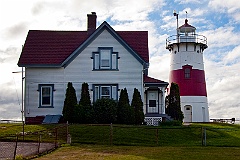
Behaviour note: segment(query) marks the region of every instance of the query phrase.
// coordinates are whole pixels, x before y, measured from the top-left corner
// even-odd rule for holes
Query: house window
[[[118,57],[118,52],[113,52],[113,48],[111,47],[99,47],[98,52],[93,52],[93,57],[92,55],[93,61],[93,70],[118,70],[118,65],[117,61]]]
[[[53,107],[53,95],[54,85],[52,84],[40,84],[39,87],[39,107]]]
[[[94,93],[94,101],[96,101],[98,99],[105,98],[117,100],[117,91],[118,87],[117,84],[112,84],[110,85],[93,85],[94,91],[93,89]]]
[[[190,70],[191,72],[190,68],[185,68],[184,70],[185,78],[188,79],[190,78]]]
[[[149,107],[156,107],[156,100],[149,100]]]

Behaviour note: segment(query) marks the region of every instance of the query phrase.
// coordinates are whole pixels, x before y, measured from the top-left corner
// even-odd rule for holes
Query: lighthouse
[[[174,15],[177,16],[177,34],[169,37],[166,40],[166,49],[170,50],[171,57],[170,64],[170,68],[169,85],[173,82],[178,84],[180,92],[181,105],[181,109],[184,115],[183,122],[209,122],[209,115],[207,95],[204,67],[203,58],[203,52],[207,47],[207,39],[205,36],[196,34],[196,28],[188,23],[188,19],[185,19],[185,22],[182,26],[178,27],[178,16],[175,12]]]

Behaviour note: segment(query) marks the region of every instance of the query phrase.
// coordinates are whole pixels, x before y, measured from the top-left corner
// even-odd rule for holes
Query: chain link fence
[[[10,135],[4,136],[0,136],[0,160],[7,159],[14,159],[17,157],[25,158],[28,157],[33,157],[37,155],[45,153],[53,150],[63,143],[69,143],[68,125],[67,124],[63,124],[51,129],[42,130],[37,132],[26,132],[23,134]]]

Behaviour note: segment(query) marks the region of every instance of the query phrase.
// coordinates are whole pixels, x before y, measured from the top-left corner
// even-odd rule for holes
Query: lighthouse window
[[[184,73],[185,71],[185,77],[186,79],[190,78],[190,69],[189,68],[185,68]]]

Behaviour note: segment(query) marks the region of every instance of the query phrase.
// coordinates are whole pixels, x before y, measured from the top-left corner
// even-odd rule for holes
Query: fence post
[[[18,134],[16,137],[16,143],[14,152],[14,156],[13,159],[17,158],[16,157],[17,146],[18,140]]]
[[[113,126],[111,122],[110,127],[110,145],[114,144],[113,143]]]
[[[66,137],[67,139],[66,143],[69,144],[71,144],[71,136],[69,132],[69,127],[68,120],[66,126],[67,124],[67,133]]]
[[[59,129],[55,128],[55,149],[57,146],[58,134],[58,130]]]
[[[202,146],[206,146],[207,144],[206,139],[207,141],[207,138],[206,135],[207,137],[206,132],[206,128],[204,127],[202,127]]]
[[[68,142],[69,138],[68,140],[69,136],[69,133],[68,122],[67,120],[66,127],[66,134],[67,144]]]
[[[204,143],[205,141],[204,146],[207,146],[207,141],[206,143],[207,137],[206,132],[206,128],[204,128]]]
[[[158,127],[156,130],[156,142],[158,146],[159,135],[158,137]]]
[[[38,142],[39,140],[38,147],[38,155],[40,153],[40,149],[41,139],[41,133],[39,136]]]

